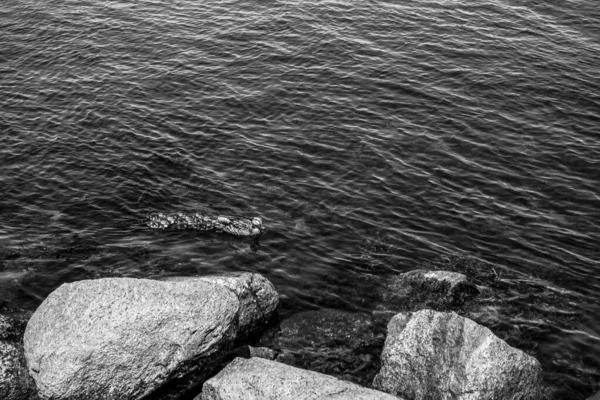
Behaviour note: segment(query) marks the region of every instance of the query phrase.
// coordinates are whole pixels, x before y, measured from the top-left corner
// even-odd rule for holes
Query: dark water
[[[586,398],[600,381],[600,188],[600,9],[595,1],[413,1],[290,1],[2,0],[0,16],[0,297],[33,309],[62,282],[106,276],[140,277],[256,270],[271,280],[283,298],[282,315],[323,307],[369,312],[373,290],[387,277],[454,253],[473,257],[552,298],[541,305],[527,292],[511,299],[525,307],[538,307],[538,314],[512,313],[504,321],[508,339],[530,332],[520,347],[539,357],[556,398]],[[141,223],[148,212],[196,209],[208,213],[261,215],[270,229],[257,250],[250,241],[224,237],[149,232]]]

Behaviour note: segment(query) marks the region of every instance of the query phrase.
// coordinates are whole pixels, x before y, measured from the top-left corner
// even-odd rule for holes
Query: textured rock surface
[[[468,281],[466,276],[456,272],[442,271],[415,270],[393,277],[388,283],[383,292],[381,309],[389,309],[399,311],[414,311],[419,309],[428,308],[439,310],[445,310],[452,307],[459,307],[468,301],[476,297],[479,292],[475,285]]]
[[[395,396],[369,389],[326,375],[289,366],[284,364],[259,358],[244,359],[238,358],[218,374],[206,382],[203,387],[202,400],[275,400],[344,399],[365,400],[369,399],[398,400]]]
[[[279,298],[272,284],[260,274],[246,273],[241,273],[221,276],[187,277],[170,277],[162,279],[165,281],[174,282],[199,281],[222,286],[230,290],[236,295],[240,302],[239,323],[239,331],[238,336],[246,336],[251,334],[262,328],[272,320],[276,315]]]
[[[424,310],[414,313],[401,313],[392,318],[388,326],[388,334],[382,356],[382,367],[373,384],[374,388],[393,394],[402,396],[409,400],[433,399],[446,400],[476,400],[484,399],[523,400],[540,398],[541,388],[541,368],[538,361],[519,350],[511,347],[493,334],[490,330],[454,313],[443,313],[430,310]]]
[[[25,326],[21,320],[15,319],[0,315],[0,399],[7,400],[28,400],[37,399],[35,383],[29,375],[27,371],[21,340]]]
[[[25,354],[29,371],[36,382],[40,396],[44,399],[103,400],[121,399],[171,399],[186,391],[208,375],[234,342],[238,327],[239,300],[231,291],[222,286],[199,281],[163,282],[151,280],[123,278],[108,278],[65,284],[50,294],[30,319],[24,337]]]

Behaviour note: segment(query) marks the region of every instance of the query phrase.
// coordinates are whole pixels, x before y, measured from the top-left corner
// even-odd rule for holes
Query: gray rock
[[[231,363],[217,375],[206,382],[203,387],[202,400],[249,400],[253,399],[268,400],[286,400],[341,399],[366,400],[376,399],[385,400],[398,400],[398,398],[378,391],[369,389],[326,375],[259,358],[246,359],[238,358]]]
[[[276,315],[279,300],[278,295],[273,286],[269,281],[260,274],[246,273],[238,273],[229,275],[215,276],[191,277],[170,277],[164,278],[161,280],[172,282],[199,281],[222,286],[230,290],[236,295],[240,302],[240,308],[239,329],[238,336],[247,336],[251,335],[270,323]]]
[[[483,400],[487,399],[520,400],[537,399],[541,397],[541,367],[538,361],[495,336],[490,330],[454,313],[443,313],[430,310],[424,310],[414,313],[401,313],[392,318],[388,326],[388,334],[382,356],[382,369],[373,382],[374,388],[412,400],[430,399],[449,400]]]
[[[36,388],[34,381],[29,375],[26,366],[23,348],[21,340],[25,326],[22,321],[0,315],[0,399],[7,400],[28,400],[37,399]]]
[[[432,308],[438,310],[444,310],[454,307],[459,307],[479,294],[477,287],[469,281],[465,275],[455,272],[443,271],[414,270],[394,277],[389,281],[383,292],[381,310],[389,309],[399,311],[413,311],[425,308]]]
[[[238,315],[240,304],[236,296],[225,287],[200,281],[162,282],[153,280],[122,278],[107,278],[64,284],[48,296],[29,321],[24,337],[25,355],[29,371],[36,382],[40,398],[56,400],[80,400],[173,399],[192,388],[208,376],[234,342],[238,327]]]

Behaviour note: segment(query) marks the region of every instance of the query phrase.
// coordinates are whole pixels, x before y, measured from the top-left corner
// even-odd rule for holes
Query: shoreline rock
[[[240,320],[252,328],[257,314],[250,303],[242,304],[244,288],[252,287],[262,293],[263,302],[276,293],[268,281],[249,276],[239,278],[226,277],[219,283],[200,279],[184,278],[167,281],[125,278],[108,278],[77,282],[63,285],[50,294],[30,319],[24,337],[24,348],[29,372],[35,381],[41,398],[57,400],[79,400],[176,399],[192,390],[212,374],[219,363],[233,346],[240,331]],[[269,314],[278,301],[267,301]],[[261,292],[259,286],[266,283],[266,289]],[[256,285],[245,285],[250,281]]]
[[[237,376],[231,372],[242,365],[246,375],[240,382],[259,398],[276,398],[287,390],[295,399],[303,386],[344,384],[340,390],[322,394],[321,398],[395,398],[402,395],[406,400],[536,399],[541,397],[541,367],[537,361],[494,336],[491,331],[464,317],[423,308],[430,306],[443,310],[454,309],[465,314],[477,304],[469,302],[479,294],[478,288],[462,274],[456,272],[416,270],[391,278],[382,295],[383,301],[373,315],[326,309],[297,313],[263,333],[277,318],[278,296],[272,284],[259,274],[245,273],[197,277],[170,277],[158,279],[105,278],[63,285],[46,299],[27,324],[23,348],[21,340],[25,323],[16,328],[0,316],[0,399],[3,395],[1,381],[3,355],[7,354],[14,367],[21,363],[21,389],[34,391],[37,383],[41,399],[64,400],[140,400],[187,400],[200,391],[200,384],[225,376],[219,383],[219,399],[242,399],[241,387],[225,387]],[[377,316],[396,314],[395,309],[408,310],[394,316],[389,323],[384,348],[382,326],[377,323]],[[258,342],[247,341],[261,333],[263,338]],[[18,395],[7,400],[35,399]],[[281,387],[271,387],[273,379],[282,382]],[[374,388],[384,390],[387,394],[369,389],[371,381]],[[251,343],[266,347],[238,346]],[[383,366],[379,369],[381,347]],[[363,374],[368,380],[354,379]],[[337,378],[354,381],[361,386]]]
[[[353,400],[398,400],[397,397],[378,391],[370,389],[326,375],[259,358],[243,359],[238,357],[224,369],[204,384],[201,400],[245,400],[250,399],[273,400],[301,400],[324,399]]]
[[[382,356],[382,368],[372,384],[374,388],[412,400],[438,399],[443,400],[475,400],[486,399],[527,400],[540,399],[542,395],[542,371],[538,360],[510,346],[496,336],[488,329],[453,312],[445,313],[428,310],[397,314],[388,324],[388,334]]]

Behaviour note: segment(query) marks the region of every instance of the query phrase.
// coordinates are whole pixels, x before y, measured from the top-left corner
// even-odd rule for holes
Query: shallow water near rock
[[[303,311],[326,308],[369,313],[377,306],[377,292],[391,275],[429,265],[449,265],[453,253],[471,257],[474,268],[495,274],[501,293],[482,297],[488,306],[481,316],[499,336],[540,359],[554,398],[584,399],[600,382],[600,279],[600,142],[598,138],[600,115],[600,16],[596,2],[451,1],[208,1],[50,0],[3,0],[0,19],[0,299],[33,310],[53,290],[65,282],[109,276],[152,277],[246,271],[263,273],[282,295],[282,318]],[[269,230],[257,246],[252,240],[190,232],[153,232],[143,224],[147,214],[180,210],[222,215],[261,216]]]

